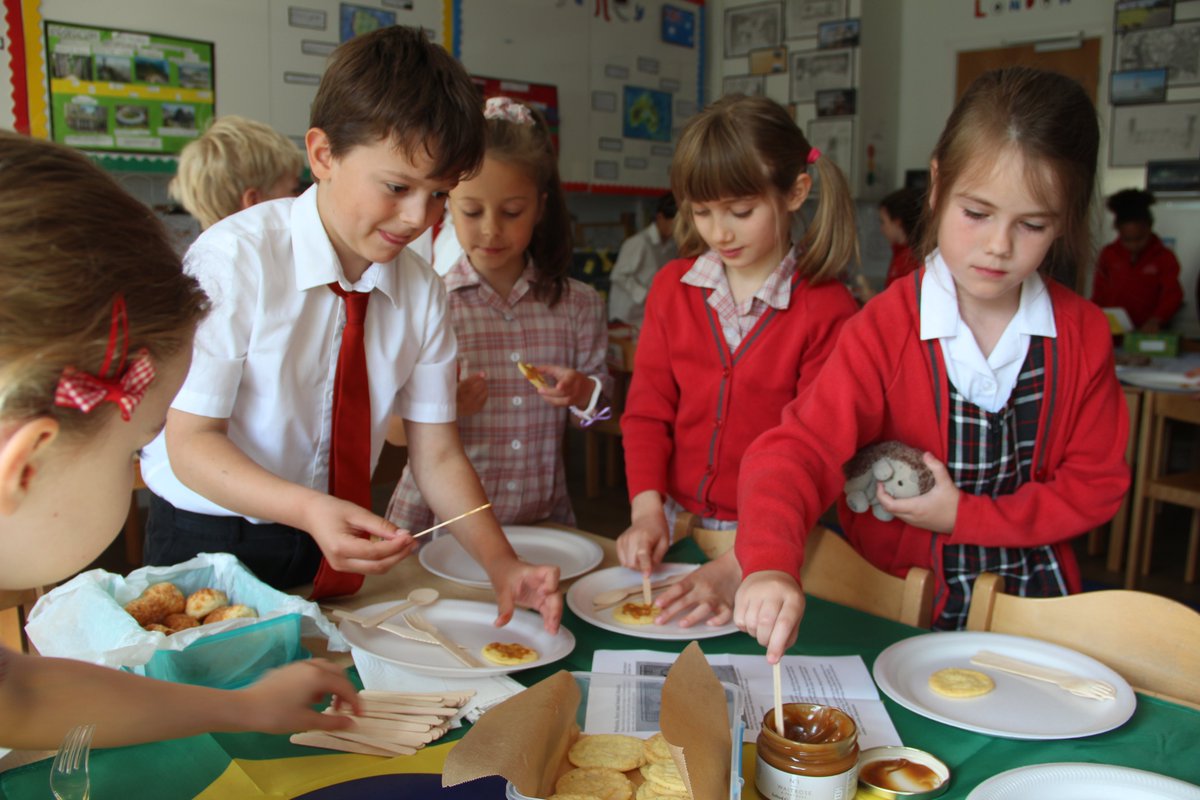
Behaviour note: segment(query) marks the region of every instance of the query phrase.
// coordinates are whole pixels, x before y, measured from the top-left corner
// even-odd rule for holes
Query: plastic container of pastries
[[[576,722],[582,734],[611,732],[606,730],[587,730],[587,710],[590,703],[598,703],[600,707],[614,708],[619,705],[638,708],[638,738],[649,738],[652,733],[659,731],[658,719],[665,676],[633,675],[587,672],[571,672],[580,688],[581,698],[576,714]],[[739,800],[742,796],[742,696],[740,688],[722,681],[727,703],[727,722],[730,726],[732,747],[730,784],[728,794],[729,800]],[[506,800],[542,800],[524,795],[510,782],[506,782]]]
[[[862,751],[859,758],[859,794],[891,800],[925,800],[942,795],[949,788],[951,773],[946,764],[928,752],[913,747],[897,746],[886,746],[872,748]]]

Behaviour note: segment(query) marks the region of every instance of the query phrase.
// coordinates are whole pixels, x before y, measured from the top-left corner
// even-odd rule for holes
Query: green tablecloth
[[[1134,767],[1200,784],[1200,711],[1139,695],[1137,711],[1129,722],[1113,732],[1081,739],[1054,741],[1019,741],[966,732],[919,716],[884,697],[885,704],[904,743],[931,752],[948,764],[954,777],[946,799],[965,798],[976,785],[1001,771],[1032,764],[1075,761]],[[192,798],[213,783],[234,758],[250,761],[308,756],[307,761],[331,757],[289,744],[286,736],[216,735],[92,752],[93,797],[97,800],[148,798]],[[810,597],[797,644],[790,652],[801,655],[861,655],[870,669],[879,653],[892,643],[924,631]],[[687,642],[649,641],[605,631],[578,620],[568,609],[563,621],[576,636],[576,649],[565,658],[551,666],[518,673],[513,676],[528,686],[561,669],[591,671],[593,653],[600,649],[646,649],[680,652]],[[44,800],[48,795],[49,759],[0,774],[0,797],[10,800]],[[761,647],[741,633],[700,641],[706,653],[761,654]],[[700,556],[689,541],[672,553],[671,560],[694,561]],[[394,759],[395,771],[405,771],[404,759]],[[461,731],[453,731],[446,740],[461,737]]]

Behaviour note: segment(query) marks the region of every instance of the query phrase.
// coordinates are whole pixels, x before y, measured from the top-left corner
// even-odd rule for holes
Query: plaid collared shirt
[[[717,253],[711,250],[698,257],[691,268],[681,279],[683,283],[712,290],[706,301],[717,314],[722,330],[730,351],[735,351],[745,336],[769,308],[788,309],[791,293],[791,277],[797,267],[794,247],[752,296],[738,304],[733,298],[723,263]]]
[[[612,390],[606,367],[607,329],[603,305],[595,290],[573,279],[553,309],[534,297],[531,282],[536,275],[530,263],[506,299],[499,296],[462,257],[444,277],[464,375],[486,372],[488,399],[480,413],[457,420],[463,444],[501,523],[525,523],[548,519],[566,524],[575,523],[567,493],[561,445],[569,411],[546,403],[516,367],[518,361],[539,365],[561,365],[601,379],[606,394]],[[407,467],[389,505],[387,517],[402,528],[419,530],[433,523],[433,514],[424,501]]]
[[[1034,336],[1015,387],[1006,405],[999,412],[987,412],[964,398],[951,382],[949,389],[950,400],[948,472],[961,492],[996,497],[1014,493],[1030,479],[1046,376],[1045,372],[1043,338]],[[1001,575],[1006,593],[1034,597],[1062,596],[1068,593],[1065,578],[1052,546],[1018,548],[975,545],[946,545],[942,550],[942,571],[949,596],[941,615],[932,627],[945,630],[964,629],[975,579],[984,571]]]

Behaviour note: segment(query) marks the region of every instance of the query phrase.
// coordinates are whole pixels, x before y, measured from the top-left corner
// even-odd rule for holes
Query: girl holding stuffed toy
[[[119,531],[128,512],[135,454],[162,429],[168,407],[189,369],[192,335],[209,302],[195,281],[185,275],[165,230],[151,212],[80,154],[59,145],[0,131],[0,590],[39,586],[65,579],[94,560]],[[354,689],[338,667],[317,658],[287,666],[238,692],[153,680],[75,660],[23,655],[0,646],[0,747],[51,749],[78,723],[95,723],[95,744],[106,747],[220,731],[289,732],[352,727],[352,720],[313,711],[312,705],[331,692],[357,706]]]
[[[794,641],[805,602],[798,578],[806,532],[843,489],[842,464],[874,441],[896,440],[921,449],[935,482],[930,492],[898,501],[877,490],[880,505],[897,518],[888,522],[838,506],[849,541],[876,566],[902,577],[912,565],[931,569],[936,579],[934,628],[963,628],[974,580],[983,571],[1001,575],[1006,593],[1050,597],[1080,590],[1080,577],[1069,539],[1111,518],[1129,484],[1124,458],[1129,419],[1115,375],[1109,328],[1101,311],[1049,277],[1059,268],[1082,267],[1089,257],[1088,209],[1093,190],[1099,134],[1095,110],[1077,82],[1057,74],[1017,66],[987,73],[974,83],[955,107],[932,155],[929,207],[920,249],[926,256],[923,268],[890,287],[847,324],[813,390],[787,407],[781,425],[755,441],[743,461],[738,495],[744,512],[735,549],[746,576],[736,596],[735,622],[766,646],[772,662]]]
[[[737,475],[743,452],[754,438],[777,423],[781,409],[811,383],[831,349],[842,324],[857,306],[838,278],[857,255],[854,208],[846,181],[838,167],[809,143],[786,110],[767,98],[736,96],[719,99],[687,123],[670,168],[672,188],[680,204],[675,227],[681,258],[662,267],[649,291],[622,428],[633,519],[616,544],[622,565],[649,573],[667,551],[676,516],[687,510],[698,517],[701,528],[726,530],[738,527]],[[683,613],[680,625],[728,623],[741,572],[731,549],[658,597],[660,625]],[[821,195],[813,218],[798,243],[790,237],[794,219],[812,190],[813,174],[820,175]]]

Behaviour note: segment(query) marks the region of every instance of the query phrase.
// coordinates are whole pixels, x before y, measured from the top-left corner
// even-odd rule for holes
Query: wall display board
[[[1200,101],[1130,106],[1114,106],[1112,111],[1110,167],[1141,167],[1151,160],[1186,160],[1200,158]]]
[[[700,80],[704,37],[705,6],[692,0],[646,0],[624,3],[583,0],[460,0],[454,6],[456,53],[472,75],[502,76],[510,84],[556,88],[559,123],[559,166],[566,188],[599,192],[658,194],[669,186],[668,169],[680,128],[702,103]]]
[[[45,30],[50,129],[52,140],[87,150],[169,154],[177,153],[203,130],[214,113],[214,43],[162,35],[46,21]]]

